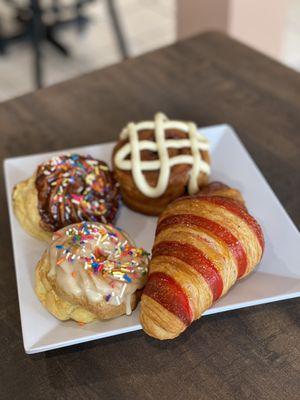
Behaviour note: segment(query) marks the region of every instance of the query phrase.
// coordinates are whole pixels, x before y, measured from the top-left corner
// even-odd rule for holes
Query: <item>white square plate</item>
[[[230,292],[205,313],[206,315],[279,300],[300,296],[300,276],[299,259],[300,235],[296,228],[231,127],[226,124],[201,129],[210,141],[212,148],[212,180],[218,180],[237,188],[241,191],[246,200],[248,209],[259,221],[265,234],[266,248],[262,262],[254,273],[234,286]],[[70,150],[63,150],[58,152],[6,159],[4,165],[14,253],[23,337],[25,351],[30,354],[141,329],[138,318],[139,308],[130,316],[126,316],[103,322],[96,322],[82,326],[72,321],[61,322],[47,312],[40,303],[34,292],[34,269],[45,247],[43,243],[28,236],[20,226],[13,213],[11,201],[11,195],[14,185],[32,175],[37,165],[56,154],[61,154]],[[156,224],[156,218],[143,216],[122,206],[116,224],[126,230],[136,241],[138,245],[151,250]],[[115,143],[108,143],[71,150],[83,154],[89,154],[110,163],[111,151]]]

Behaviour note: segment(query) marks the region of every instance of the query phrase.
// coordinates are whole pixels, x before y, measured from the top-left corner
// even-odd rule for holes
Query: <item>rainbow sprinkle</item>
[[[39,200],[39,209],[42,219],[53,226],[56,230],[71,223],[78,222],[84,220],[106,223],[113,220],[118,209],[119,197],[119,191],[118,184],[113,178],[106,164],[89,156],[86,157],[75,154],[67,154],[65,155],[57,156],[39,166],[37,173],[37,178],[36,183],[38,191],[50,186],[50,190],[47,189],[46,198],[43,194]],[[44,184],[45,178],[48,185]]]
[[[80,260],[84,269],[93,274],[97,274],[101,272],[104,277],[111,281],[119,281],[127,283],[131,283],[137,281],[147,274],[148,270],[148,258],[149,254],[144,249],[135,247],[129,244],[122,234],[120,229],[116,230],[109,225],[98,225],[86,222],[71,226],[66,229],[65,233],[68,238],[63,245],[59,243],[55,245],[58,253],[58,257],[57,265],[59,266],[64,262],[73,263]],[[94,249],[87,255],[91,245],[92,241]],[[108,251],[104,249],[110,245],[114,247]],[[99,246],[95,246],[94,242],[99,243]],[[62,237],[57,234],[58,240]]]

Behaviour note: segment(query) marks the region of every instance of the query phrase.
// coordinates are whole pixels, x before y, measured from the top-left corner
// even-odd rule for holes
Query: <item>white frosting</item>
[[[131,296],[138,289],[143,287],[146,280],[148,264],[148,256],[140,249],[136,249],[128,237],[123,233],[111,226],[98,223],[90,223],[84,222],[64,228],[54,234],[53,241],[49,249],[51,267],[48,274],[49,278],[55,279],[58,286],[62,291],[77,298],[85,298],[92,303],[98,303],[104,300],[111,305],[125,304],[127,314],[131,314]],[[93,268],[92,264],[101,265],[99,270]],[[96,249],[101,253],[97,257]]]
[[[211,173],[209,164],[202,159],[200,150],[209,151],[209,144],[204,136],[198,132],[195,124],[191,122],[168,120],[166,116],[161,113],[157,113],[154,118],[154,121],[146,121],[135,124],[131,123],[120,133],[120,140],[128,139],[129,141],[116,152],[114,160],[116,166],[122,170],[131,170],[134,181],[139,190],[148,197],[155,198],[159,197],[166,191],[169,180],[171,167],[180,164],[188,164],[192,165],[189,178],[188,188],[189,194],[194,194],[199,190],[198,183],[199,173],[202,171],[207,174]],[[165,139],[165,131],[168,129],[176,129],[188,133],[189,138],[185,139]],[[142,171],[160,170],[157,185],[153,187],[149,185]],[[181,155],[170,158],[168,152],[168,148],[175,148],[180,149],[190,147],[191,151],[191,155]],[[158,152],[158,160],[144,161],[141,160],[141,150],[148,150]],[[155,141],[139,140],[138,132],[142,130],[154,130]],[[130,160],[125,159],[131,154]]]

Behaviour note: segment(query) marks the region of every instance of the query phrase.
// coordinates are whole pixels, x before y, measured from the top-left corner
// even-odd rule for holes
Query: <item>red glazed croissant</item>
[[[178,199],[169,205],[159,218],[150,266],[150,276],[142,296],[140,320],[146,333],[158,339],[170,339],[176,337],[188,327],[192,322],[200,317],[217,299],[226,294],[236,281],[252,272],[261,259],[264,247],[264,239],[262,231],[258,223],[246,210],[242,197],[238,191],[219,183],[211,183],[199,194]]]

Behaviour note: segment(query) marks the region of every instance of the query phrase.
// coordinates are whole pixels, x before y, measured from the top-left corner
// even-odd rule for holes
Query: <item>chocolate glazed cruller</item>
[[[38,194],[38,208],[41,219],[41,224],[42,228],[48,231],[55,231],[67,225],[85,220],[105,223],[112,222],[117,212],[119,200],[119,191],[118,184],[113,177],[106,164],[87,155],[87,157],[75,154],[54,157],[50,160],[40,165],[37,170],[35,184]]]

